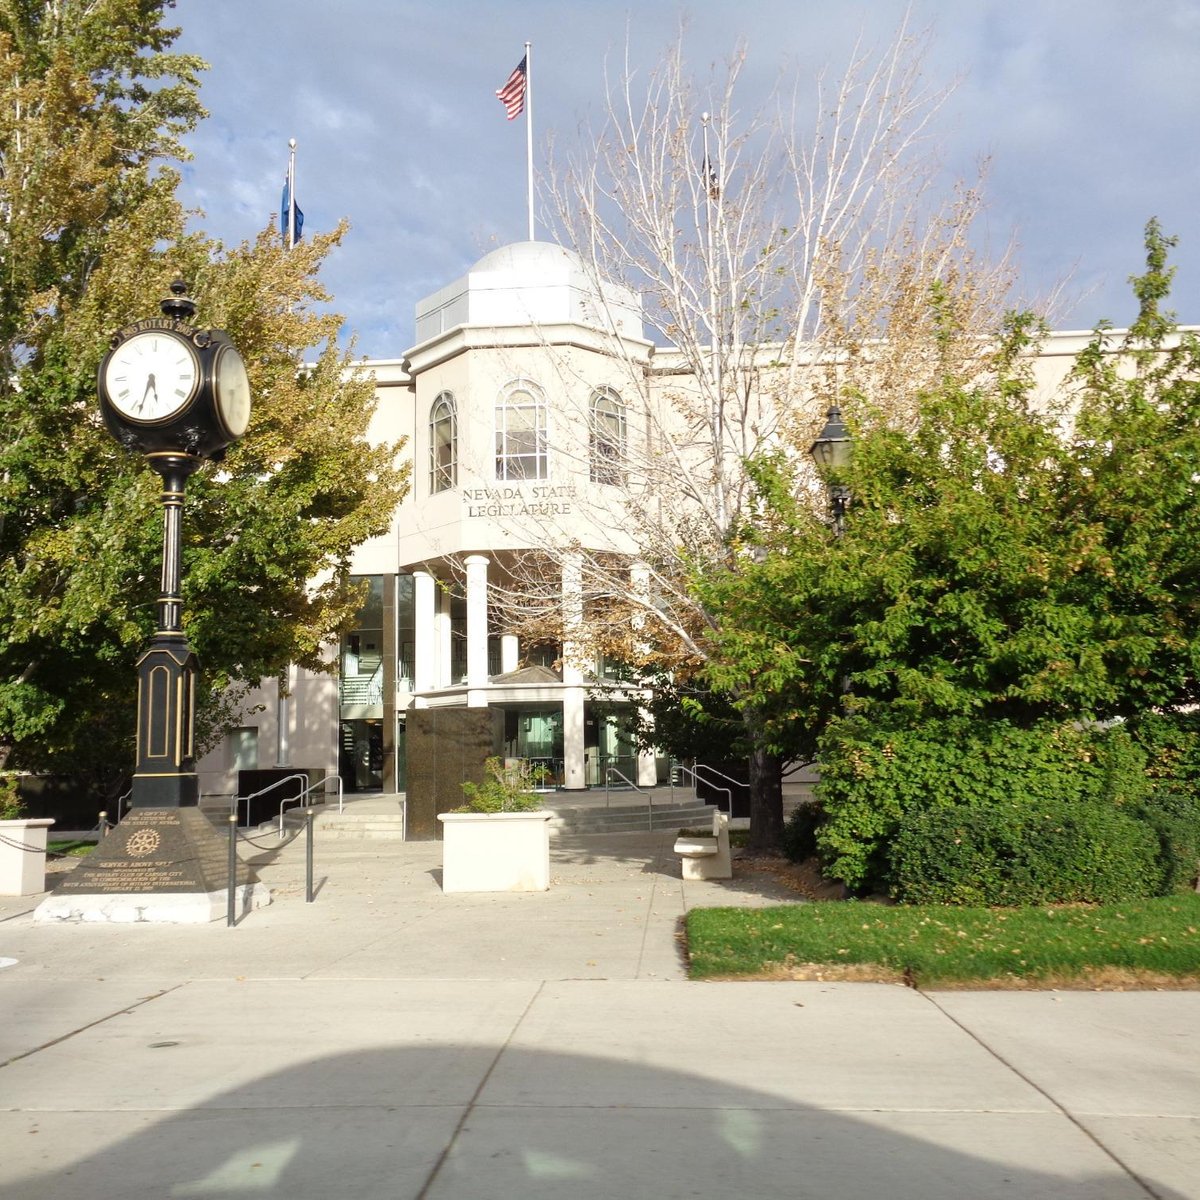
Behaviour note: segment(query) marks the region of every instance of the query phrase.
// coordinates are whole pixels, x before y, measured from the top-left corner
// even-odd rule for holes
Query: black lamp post
[[[840,537],[844,530],[845,515],[850,501],[850,488],[837,481],[837,474],[848,465],[852,454],[853,441],[849,431],[842,419],[840,408],[835,404],[828,409],[825,425],[809,451],[822,475],[827,481],[835,533]]]

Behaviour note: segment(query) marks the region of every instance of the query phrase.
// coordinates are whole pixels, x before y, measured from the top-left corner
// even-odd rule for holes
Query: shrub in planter
[[[526,763],[507,767],[499,758],[491,757],[484,761],[485,776],[482,783],[463,782],[462,789],[467,802],[459,811],[488,813],[537,811],[544,807],[541,797],[531,791],[540,781]]]
[[[1070,902],[1111,903],[1151,896],[1161,891],[1162,873],[1159,838],[1146,821],[1105,801],[1040,801],[948,807],[910,815],[903,823],[891,851],[893,895],[903,903],[978,905],[1029,905]]]
[[[27,814],[25,807],[20,797],[18,775],[0,775],[0,820],[16,820],[24,818]]]

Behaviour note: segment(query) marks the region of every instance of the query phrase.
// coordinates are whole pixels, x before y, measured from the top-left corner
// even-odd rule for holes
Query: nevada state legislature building
[[[582,663],[557,644],[521,644],[502,599],[506,585],[531,553],[554,553],[559,563],[563,613],[571,613],[581,585],[568,547],[578,545],[628,563],[630,594],[645,585],[637,547],[622,516],[623,458],[636,445],[644,455],[654,420],[670,421],[675,398],[689,385],[685,358],[645,337],[639,297],[622,287],[595,283],[573,252],[551,243],[519,242],[488,253],[461,278],[416,305],[416,343],[403,357],[362,363],[375,382],[377,406],[369,436],[384,442],[405,438],[412,465],[410,491],[394,515],[391,531],[359,546],[351,566],[367,593],[357,624],[340,639],[336,673],[324,674],[292,668],[286,690],[269,681],[246,704],[242,721],[198,765],[202,793],[234,796],[240,771],[284,766],[340,776],[346,792],[407,789],[406,724],[417,709],[490,709],[504,756],[543,764],[557,786],[570,792],[603,785],[614,778],[645,788],[663,780],[668,764],[624,741],[618,717],[623,705],[637,703],[600,657]],[[1052,389],[1062,381],[1090,333],[1051,334],[1036,363],[1037,386]]]

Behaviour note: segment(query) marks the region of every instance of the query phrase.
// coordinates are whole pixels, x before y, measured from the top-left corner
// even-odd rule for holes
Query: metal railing
[[[610,806],[611,800],[611,785],[614,777],[621,781],[620,791],[632,791],[646,797],[647,817],[647,828],[649,832],[653,830],[653,795],[641,787],[622,773],[618,767],[609,766],[605,768],[605,778],[606,808]]]
[[[233,795],[230,799],[231,812],[236,816],[239,802],[246,801],[247,826],[249,825],[251,809],[250,802],[260,798],[273,790],[293,781],[300,781],[303,789],[308,789],[309,779],[307,772],[298,772],[273,781],[257,791],[245,796]]]
[[[284,837],[284,810],[290,804],[296,804],[306,802],[317,788],[325,789],[326,785],[332,782],[336,785],[337,791],[339,814],[344,810],[344,797],[341,775],[327,776],[316,783],[309,785],[305,774],[306,785],[297,796],[286,797],[281,801],[278,820],[280,838]],[[327,798],[327,792],[322,791],[323,803]]]
[[[243,888],[238,882],[239,860],[237,854],[237,844],[239,840],[258,849],[268,849],[247,835],[239,832],[237,825],[238,813],[234,810],[228,814],[227,912],[226,917],[227,928],[237,925],[238,897]],[[307,903],[312,903],[315,897],[314,880],[313,818],[315,810],[310,806],[304,810],[304,828],[306,836],[305,853],[305,898]],[[300,835],[297,829],[295,836]]]
[[[369,676],[343,676],[340,681],[340,703],[349,706],[377,706],[383,703],[383,690],[382,669]]]
[[[725,795],[729,814],[733,814],[733,790],[716,782],[713,777],[743,789],[749,794],[749,784],[726,774],[706,764],[698,763],[691,767],[677,763],[671,767],[670,778],[673,797],[677,774],[680,777],[690,776],[692,780],[692,790],[696,791],[701,782],[714,791]]]
[[[636,755],[630,754],[614,755],[598,754],[595,759],[596,782],[606,779],[609,770],[613,769],[624,778],[631,775],[636,776],[638,765],[638,759]]]
[[[532,756],[528,757],[508,758],[504,761],[522,764],[534,781],[534,785],[531,790],[538,793],[553,792],[562,787],[565,770],[565,759],[546,756]]]

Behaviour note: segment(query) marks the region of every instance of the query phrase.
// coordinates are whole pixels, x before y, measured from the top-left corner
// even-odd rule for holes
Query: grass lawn
[[[880,905],[850,901],[821,902],[756,909],[734,908],[694,909],[686,917],[691,979],[749,978],[901,981],[923,987],[1200,987],[1200,894],[1188,893],[1116,905],[989,909]]]
[[[86,855],[96,848],[96,843],[91,841],[48,841],[47,846],[47,852],[68,855],[74,857],[81,857]]]

